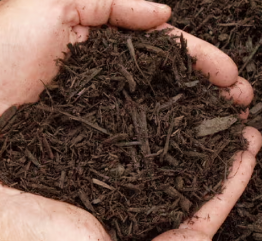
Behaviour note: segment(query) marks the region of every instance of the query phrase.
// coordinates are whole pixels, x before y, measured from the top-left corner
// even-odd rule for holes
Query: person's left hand
[[[2,0],[0,3],[0,109],[0,116],[9,106],[22,104],[26,102],[33,102],[37,101],[39,94],[44,90],[44,83],[48,83],[58,72],[58,68],[54,62],[59,58],[63,58],[63,52],[68,52],[67,45],[69,42],[73,44],[77,42],[85,41],[88,36],[89,26],[97,26],[109,23],[114,26],[122,27],[132,29],[137,29],[146,30],[157,26],[167,21],[171,14],[171,9],[165,5],[139,0],[37,0]]]

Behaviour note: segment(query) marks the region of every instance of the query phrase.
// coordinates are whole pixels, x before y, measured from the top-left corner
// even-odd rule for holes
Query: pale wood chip
[[[231,115],[232,116],[223,117],[219,117],[212,119],[208,120],[204,120],[200,125],[195,128],[197,132],[197,136],[199,137],[203,137],[205,136],[214,134],[227,129],[237,121],[237,118]]]
[[[111,186],[110,186],[107,184],[97,179],[93,178],[92,180],[94,184],[101,186],[105,188],[113,191],[114,189],[115,191],[115,188]]]

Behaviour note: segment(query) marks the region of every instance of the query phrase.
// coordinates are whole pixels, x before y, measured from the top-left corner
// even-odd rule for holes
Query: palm
[[[25,241],[33,240],[36,241],[58,241],[62,240],[67,241],[76,240],[80,241],[91,240],[98,240],[109,241],[110,239],[98,221],[90,214],[80,209],[65,203],[58,202],[53,200],[34,195],[21,192],[17,190],[3,187],[0,199],[1,205],[0,219],[1,233],[1,240],[16,241],[16,240]]]
[[[65,7],[63,8],[58,4],[49,4],[53,1],[48,1],[20,1],[18,4],[14,1],[7,2],[9,8],[14,9],[11,12],[7,11],[1,14],[0,26],[2,30],[8,23],[15,19],[15,24],[20,26],[10,26],[8,30],[10,34],[9,36],[11,45],[8,52],[5,57],[0,60],[1,66],[9,65],[14,67],[6,71],[9,76],[15,75],[16,79],[23,81],[23,86],[19,81],[10,86],[4,83],[7,87],[1,90],[0,100],[2,104],[9,105],[10,102],[18,102],[19,104],[25,102],[33,102],[37,100],[39,93],[44,89],[43,82],[47,83],[57,73],[58,69],[54,62],[58,58],[63,58],[63,52],[67,52],[66,45],[70,42],[75,43],[77,39],[76,33],[72,31],[72,28],[69,23],[70,17],[74,18],[77,12]],[[1,35],[1,41],[7,41]],[[16,97],[11,93],[17,93]],[[26,73],[20,70],[27,70]],[[1,32],[0,35],[6,33]],[[3,105],[2,109],[6,108]]]
[[[110,22],[119,26],[123,26],[130,25],[124,20],[130,17],[131,27],[144,29],[156,26],[166,21],[170,14],[170,7],[160,8],[151,5],[147,6],[146,2],[134,0],[126,2],[126,7],[122,0],[105,0],[103,1],[91,0],[85,2],[80,0],[76,1],[68,0],[47,0],[43,1],[25,0],[18,1],[14,0],[4,0],[0,2],[0,49],[1,55],[0,62],[0,66],[11,66],[7,69],[0,68],[1,83],[0,96],[0,114],[12,105],[38,101],[37,100],[44,87],[43,83],[48,83],[56,74],[58,69],[54,61],[63,57],[63,52],[67,51],[67,43],[87,40],[88,26],[96,26]],[[140,8],[144,11],[143,18],[147,18],[147,22],[132,16],[140,13]],[[139,9],[134,13],[128,6],[134,4],[133,10]]]

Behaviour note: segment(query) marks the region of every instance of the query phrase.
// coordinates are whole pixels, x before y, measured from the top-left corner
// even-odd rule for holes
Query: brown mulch
[[[0,168],[0,178],[6,184],[15,188],[71,203],[87,210],[100,220],[111,233],[116,234],[119,240],[149,240],[167,230],[178,227],[181,221],[190,216],[205,202],[221,191],[222,183],[227,175],[233,153],[247,146],[241,135],[243,126],[236,117],[240,111],[230,102],[219,98],[219,90],[208,82],[207,78],[192,69],[195,60],[187,54],[186,43],[181,37],[181,45],[175,43],[175,37],[171,38],[164,32],[143,33],[117,32],[106,27],[100,30],[93,30],[88,42],[74,46],[69,45],[71,52],[62,63],[61,72],[53,82],[43,93],[39,102],[32,105],[26,105],[17,110],[13,106],[0,119],[2,138],[0,139],[2,164]]]
[[[87,56],[82,55],[80,63],[73,62],[63,73],[69,81],[60,83],[60,89],[55,84],[42,95],[41,102],[31,106],[26,106],[18,111],[14,108],[10,109],[4,118],[0,118],[0,129],[4,128],[6,134],[13,124],[11,132],[0,139],[0,153],[3,163],[0,177],[14,187],[46,196],[66,201],[86,209],[92,213],[106,225],[112,220],[111,232],[115,231],[119,237],[123,236],[137,240],[144,235],[149,239],[165,230],[176,227],[182,219],[189,215],[214,193],[220,191],[219,183],[224,177],[221,171],[226,169],[223,163],[218,175],[214,175],[214,170],[206,170],[207,156],[212,157],[206,149],[212,149],[215,142],[209,142],[209,137],[200,138],[188,137],[188,131],[192,134],[193,129],[186,128],[192,123],[197,126],[196,117],[199,113],[188,112],[188,106],[183,105],[184,101],[196,100],[195,91],[199,96],[195,105],[206,105],[206,99],[217,95],[217,90],[209,86],[198,73],[191,73],[190,79],[193,75],[201,81],[197,86],[189,88],[173,83],[178,88],[170,92],[170,82],[166,87],[167,95],[156,91],[157,95],[148,99],[144,98],[142,89],[152,95],[152,90],[143,81],[143,77],[131,60],[126,48],[122,55],[127,56],[126,69],[136,71],[136,78],[142,81],[142,87],[138,84],[142,103],[130,93],[129,85],[122,87],[123,75],[115,76],[111,84],[112,75],[104,75],[105,69],[95,75],[95,70],[99,71],[100,66],[95,59],[86,62]],[[261,104],[262,100],[262,50],[261,46],[262,24],[262,2],[258,0],[222,0],[218,1],[210,0],[181,1],[168,0],[162,1],[173,7],[173,14],[170,23],[217,46],[231,57],[239,67],[240,75],[248,79],[253,86],[256,94],[252,105],[253,109],[248,124],[262,130]],[[262,155],[258,154],[258,164],[247,189],[213,240],[262,240],[261,216],[262,182]],[[153,118],[149,121],[147,134],[150,145],[158,142],[161,149],[150,150],[159,155],[145,160],[141,145],[125,147],[115,145],[119,142],[139,142],[133,130],[129,130],[127,124],[132,125],[129,106],[121,88],[125,88],[140,115],[142,110],[137,107],[146,102],[147,111],[157,106],[157,101],[164,102],[182,92],[184,96],[169,109],[165,110],[163,115],[158,117],[161,122],[160,137],[152,129],[158,125]],[[108,126],[113,117],[124,121],[125,126],[117,126],[117,131],[125,130],[129,137],[123,136],[112,143],[103,143],[108,137],[83,122],[83,118],[98,126]],[[168,152],[172,154],[172,163],[166,157],[160,162],[161,152],[166,142],[171,120],[184,115],[178,126],[174,125]],[[88,86],[81,87],[84,92],[68,99],[68,87],[79,85],[79,76],[83,79],[91,79]],[[86,46],[73,54],[71,60],[81,52],[87,53]],[[172,115],[179,105],[182,110],[176,117]],[[183,207],[181,200],[190,200],[190,205]],[[170,185],[176,190],[175,195],[168,192]],[[91,72],[82,72],[83,66],[91,68]],[[149,70],[141,64],[141,68],[147,76]],[[97,99],[100,93],[104,93],[101,104]],[[186,147],[187,154],[181,153],[177,146],[181,149]],[[228,132],[216,136],[228,138]],[[210,163],[215,166],[222,163],[217,160]],[[119,114],[112,114],[111,111],[119,108]],[[107,153],[101,154],[101,148],[107,148]],[[13,114],[16,116],[5,126],[4,126]],[[150,111],[147,115],[147,120],[154,115]],[[107,99],[113,95],[108,88],[116,94],[113,99]],[[200,170],[192,179],[196,167]],[[146,231],[138,237],[140,228]],[[179,140],[173,147],[172,139]],[[188,81],[187,74],[180,79]],[[161,183],[169,185],[159,189]],[[207,118],[215,118],[218,112],[212,115]],[[158,72],[155,76],[163,80]],[[107,48],[103,39],[103,49]],[[184,64],[188,68],[188,62],[184,60]],[[111,66],[109,59],[105,65]],[[216,107],[209,103],[210,109]],[[160,69],[161,74],[167,70]],[[103,112],[108,120],[102,117]],[[145,209],[134,209],[139,206]],[[172,136],[178,128],[179,132]],[[223,109],[224,116],[228,113]],[[203,93],[202,88],[208,91]],[[141,51],[136,49],[136,54]],[[231,114],[236,111],[231,109]],[[225,147],[224,151],[230,151]],[[108,219],[102,219],[107,215]],[[236,146],[231,144],[232,149]],[[106,78],[110,76],[110,81]]]
[[[251,107],[251,113],[248,124],[257,128],[262,132],[262,116],[261,112],[262,98],[262,0],[236,0],[232,1],[226,0],[215,1],[211,0],[199,0],[191,1],[183,0],[179,1],[167,0],[157,2],[163,2],[169,4],[173,9],[173,14],[170,21],[173,25],[186,31],[213,44],[229,55],[236,63],[239,68],[239,75],[250,81],[255,91],[255,97]],[[239,240],[262,240],[262,232],[261,219],[262,209],[261,205],[262,199],[262,156],[260,152],[257,158],[257,165],[251,180],[246,190],[240,199],[224,224],[213,239],[216,241],[221,240],[226,241]]]

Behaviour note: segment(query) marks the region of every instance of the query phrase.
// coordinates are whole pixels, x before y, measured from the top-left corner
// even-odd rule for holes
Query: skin
[[[114,26],[135,29],[149,29],[158,26],[157,29],[172,28],[171,34],[183,34],[188,42],[189,53],[198,59],[195,68],[209,75],[212,83],[222,87],[221,94],[229,98],[233,98],[235,103],[248,105],[253,97],[253,90],[247,81],[237,76],[237,67],[230,58],[213,46],[195,37],[169,25],[163,24],[169,18],[171,11],[169,7],[139,0],[44,0],[2,0],[0,6],[0,114],[13,105],[37,101],[39,95],[44,89],[42,82],[49,83],[58,71],[55,59],[63,57],[63,52],[67,51],[66,46],[69,42],[73,43],[86,40],[88,36],[89,26],[97,26],[108,23]],[[101,225],[90,213],[66,203],[56,201],[0,185],[0,239],[7,241],[56,241],[64,240],[93,241],[97,240],[104,241],[111,240]],[[229,179],[224,182],[225,189],[224,193],[207,202],[194,216],[191,220],[186,220],[178,230],[171,230],[156,237],[153,241],[211,240],[244,190],[252,174],[255,164],[255,157],[262,145],[262,139],[260,133],[253,128],[247,127],[243,134],[250,143],[248,151],[239,152],[234,155],[235,160]],[[230,87],[230,92],[225,91],[224,87]]]

